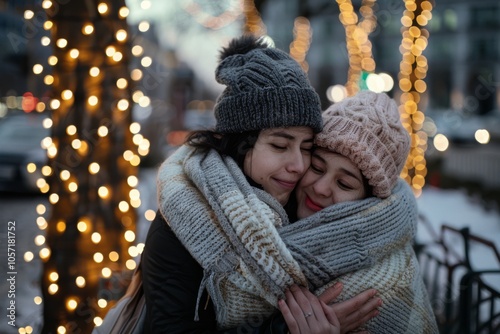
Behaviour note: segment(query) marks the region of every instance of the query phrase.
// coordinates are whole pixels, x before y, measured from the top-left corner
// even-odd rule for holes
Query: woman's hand
[[[359,327],[378,314],[377,307],[381,306],[381,299],[375,297],[376,290],[370,289],[348,300],[338,303],[333,304],[334,299],[339,295],[343,288],[342,284],[337,283],[317,297],[305,288],[297,286],[293,286],[286,292],[287,302],[279,300],[279,307],[289,328],[291,334],[302,333],[346,333]]]
[[[382,300],[374,295],[378,292],[374,289],[370,289],[363,292],[350,299],[341,302],[333,303],[337,296],[341,293],[343,286],[341,283],[337,283],[323,292],[319,297],[319,299],[329,306],[326,307],[331,308],[339,320],[341,327],[341,333],[347,333],[358,328],[366,323],[366,322],[379,314],[377,308],[382,305]]]
[[[279,299],[279,306],[289,330],[290,334],[304,334],[309,333],[314,334],[318,333],[331,334],[341,334],[340,325],[334,311],[306,288],[295,285],[285,292],[286,298],[286,302]]]

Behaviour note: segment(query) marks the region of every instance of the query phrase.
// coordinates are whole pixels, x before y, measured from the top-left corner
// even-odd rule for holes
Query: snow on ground
[[[425,216],[431,224],[435,232],[439,233],[440,229],[443,224],[459,229],[469,227],[470,233],[488,240],[494,243],[498,251],[500,251],[500,213],[495,210],[486,210],[476,198],[469,197],[464,190],[445,190],[432,187],[425,187],[422,194],[417,200],[419,212]],[[476,243],[471,243],[471,261],[473,269],[500,269],[500,259],[497,259],[493,251]],[[420,224],[417,235],[417,241],[422,242],[433,240],[429,232]],[[458,253],[463,255],[463,244],[460,237],[456,238],[450,236],[450,241]]]

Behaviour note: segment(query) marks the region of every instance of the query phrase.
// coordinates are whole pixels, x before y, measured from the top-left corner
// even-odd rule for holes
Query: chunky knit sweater
[[[179,239],[204,270],[200,293],[206,288],[213,300],[219,328],[223,329],[268,316],[275,310],[278,298],[284,298],[284,290],[292,284],[307,286],[318,293],[340,278],[346,287],[341,298],[348,298],[368,288],[385,288],[380,292],[397,296],[385,298],[379,322],[370,321],[367,328],[374,333],[390,333],[393,327],[395,333],[436,333],[428,300],[409,246],[415,232],[416,204],[410,189],[403,181],[399,182],[391,196],[384,200],[374,198],[335,205],[291,225],[280,204],[268,194],[249,185],[244,175],[233,160],[211,151],[205,154],[197,153],[191,147],[183,146],[164,162],[158,173],[158,195],[160,211]],[[383,276],[384,271],[392,274]],[[402,284],[402,278],[409,284]]]

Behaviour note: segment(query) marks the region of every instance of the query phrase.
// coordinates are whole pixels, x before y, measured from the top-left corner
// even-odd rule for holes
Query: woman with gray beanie
[[[142,258],[142,275],[147,310],[144,333],[200,333],[241,331],[257,333],[276,332],[280,319],[275,316],[279,300],[285,299],[285,290],[290,289],[296,298],[289,306],[293,321],[309,333],[340,333],[338,315],[344,332],[354,329],[375,315],[378,299],[372,298],[376,290],[368,290],[352,300],[330,306],[326,304],[339,288],[335,286],[318,298],[307,290],[296,286],[311,287],[310,277],[304,272],[305,254],[296,253],[300,249],[288,249],[278,230],[290,224],[284,208],[297,184],[309,166],[314,134],[322,129],[320,100],[299,65],[285,52],[270,47],[252,37],[244,37],[233,41],[222,52],[216,75],[217,81],[227,86],[215,104],[216,131],[199,131],[192,134],[185,145],[180,148],[161,165],[157,180],[159,211],[149,230]],[[357,259],[357,264],[345,263],[340,257],[334,266],[363,267],[371,261],[370,255]],[[323,311],[312,316],[311,308],[319,305]],[[299,333],[291,328],[290,333]]]

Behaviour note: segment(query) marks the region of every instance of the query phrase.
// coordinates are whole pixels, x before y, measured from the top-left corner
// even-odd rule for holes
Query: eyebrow
[[[278,137],[284,138],[290,140],[294,140],[297,138],[287,133],[280,131],[276,131],[278,132],[274,132],[270,134],[269,135],[269,136]],[[313,137],[311,137],[311,138],[304,140],[304,142],[313,142]]]
[[[363,180],[361,176],[361,179],[356,175],[350,171],[344,168],[340,168],[341,171],[350,176],[354,178],[362,183],[363,183]],[[315,158],[316,158],[326,165],[327,165],[326,161],[321,156],[316,153],[314,153],[311,155]]]
[[[361,179],[356,175],[350,171],[346,169],[342,168],[339,170],[342,170],[345,174],[349,175],[360,182],[363,183],[363,180]]]
[[[326,163],[325,159],[324,159],[314,151],[312,154],[313,157],[318,159],[325,164],[326,164]]]

